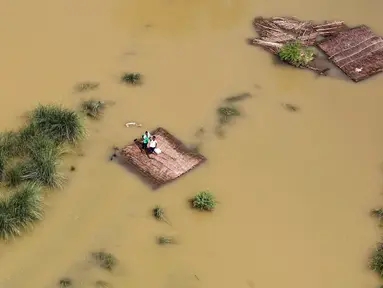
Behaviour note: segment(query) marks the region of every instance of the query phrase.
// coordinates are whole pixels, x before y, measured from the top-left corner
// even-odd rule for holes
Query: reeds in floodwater
[[[3,175],[3,180],[6,184],[6,186],[12,188],[17,186],[21,184],[23,180],[23,167],[22,163],[17,163],[5,170],[4,177]]]
[[[175,244],[175,239],[173,237],[165,236],[160,236],[159,238],[158,236],[157,242],[158,240],[158,244],[162,245],[171,244]]]
[[[232,106],[222,106],[217,109],[220,124],[222,125],[227,123],[234,117],[240,116],[241,114],[240,112],[235,106],[231,105]]]
[[[249,93],[247,92],[243,92],[245,93],[242,93],[232,96],[227,97],[225,100],[230,103],[232,103],[242,101],[252,97],[253,96]]]
[[[30,116],[30,124],[35,128],[37,132],[45,136],[59,144],[69,143],[74,145],[84,138],[86,134],[82,119],[75,111],[56,105],[40,105],[33,110]]]
[[[102,280],[98,280],[97,282],[96,280],[95,287],[98,288],[111,288],[111,284],[107,282]]]
[[[71,287],[73,285],[73,281],[69,278],[62,278],[64,279],[60,279],[58,285],[61,288]]]
[[[202,192],[198,192],[191,200],[191,201],[193,208],[201,210],[210,211],[214,210],[215,207],[217,202],[216,201],[214,196],[211,192],[207,191],[200,191]]]
[[[74,87],[76,91],[81,92],[92,90],[94,90],[98,88],[100,84],[101,83],[95,82],[83,82],[75,85],[75,87]]]
[[[105,107],[105,102],[98,100],[91,99],[89,100],[83,101],[81,105],[82,112],[89,117],[93,118],[94,119],[99,119],[103,114]]]
[[[134,85],[141,84],[142,79],[142,75],[139,73],[133,72],[135,73],[131,73],[125,72],[127,73],[123,73],[123,75],[121,77],[121,81],[124,83]]]
[[[157,206],[154,207],[152,212],[154,217],[155,218],[160,221],[162,221],[170,225],[170,222],[166,219],[165,214],[164,208],[161,208],[163,207],[157,205]]]
[[[60,146],[56,146],[53,141],[45,137],[36,139],[27,145],[29,154],[29,156],[22,164],[22,176],[23,180],[33,182],[37,184],[51,188],[62,188],[65,178],[58,170],[58,168],[61,163],[61,157],[66,152],[64,148]]]
[[[376,272],[381,276],[379,277],[383,277],[383,245],[382,243],[378,243],[376,247],[371,256],[369,264],[370,269]]]
[[[35,222],[43,218],[43,209],[42,198],[40,195],[40,190],[38,186],[33,184],[26,184],[19,188],[7,198],[0,202],[0,237],[5,240],[19,236],[25,230],[32,228],[34,223]]]
[[[99,251],[97,252],[93,252],[92,255],[93,258],[100,267],[111,272],[117,263],[117,261],[116,257],[112,254],[108,252],[103,251]]]

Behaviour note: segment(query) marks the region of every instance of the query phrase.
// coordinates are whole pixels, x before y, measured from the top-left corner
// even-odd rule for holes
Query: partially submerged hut
[[[375,34],[369,27],[364,25],[353,28],[343,31],[336,35],[318,43],[319,48],[323,50],[332,62],[350,78],[356,82],[360,81],[380,72],[383,71],[383,38]]]
[[[156,189],[167,183],[172,181],[189,172],[207,160],[204,156],[189,149],[179,140],[164,129],[162,128],[158,128],[150,132],[152,136],[155,135],[158,143],[158,147],[161,149],[161,153],[157,155],[149,155],[141,150],[140,143],[136,141],[122,148],[119,153],[119,157],[120,161],[129,168],[131,168],[140,173],[147,182],[151,185],[153,189]]]
[[[304,47],[311,46],[316,46],[324,52],[329,59],[315,59],[301,67],[315,71],[322,74],[330,68],[331,62],[339,68],[350,78],[356,82],[367,78],[383,70],[383,44],[382,37],[376,35],[366,26],[362,26],[351,28],[345,25],[343,21],[326,21],[316,24],[311,21],[302,21],[293,17],[273,17],[269,18],[257,17],[253,23],[255,29],[259,36],[250,40],[250,43],[261,47],[267,51],[277,55],[283,45],[295,41],[299,41]]]

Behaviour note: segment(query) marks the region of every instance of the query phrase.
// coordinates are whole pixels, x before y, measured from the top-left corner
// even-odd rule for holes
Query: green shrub
[[[121,77],[121,81],[125,83],[134,85],[142,83],[141,82],[141,78],[142,78],[140,73],[124,73]]]
[[[379,243],[373,253],[370,259],[370,264],[369,262],[370,269],[376,272],[382,277],[383,277],[383,243]]]
[[[43,207],[42,200],[38,186],[31,184],[25,184],[0,203],[0,237],[6,240],[13,237],[21,235],[22,232],[33,227],[33,222],[43,219]]]
[[[298,41],[293,41],[295,42],[290,42],[283,45],[278,52],[278,55],[280,59],[293,65],[298,67],[301,66],[307,65],[310,61],[312,61],[314,57],[314,53],[312,49],[304,46]]]
[[[213,194],[208,191],[204,191],[197,193],[192,199],[192,206],[197,209],[203,210],[210,211],[214,210],[216,203],[215,196],[214,198]]]
[[[103,101],[95,100],[90,99],[83,102],[82,101],[81,107],[82,111],[88,116],[95,119],[99,119],[102,115],[104,111],[105,107],[105,103]]]
[[[42,134],[52,140],[58,144],[67,143],[75,144],[85,137],[85,129],[83,125],[82,120],[76,112],[66,108],[56,105],[40,105],[32,111],[30,118],[30,124],[35,128],[38,133]]]
[[[116,266],[117,262],[117,260],[113,254],[107,252],[101,251],[92,253],[93,258],[101,268],[111,271]]]

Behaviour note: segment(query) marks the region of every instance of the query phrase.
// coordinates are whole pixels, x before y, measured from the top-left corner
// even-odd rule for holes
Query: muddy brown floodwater
[[[368,211],[382,203],[383,119],[382,75],[358,84],[331,78],[319,78],[309,72],[274,65],[268,54],[260,49],[246,45],[245,39],[255,35],[250,23],[255,16],[294,15],[302,19],[344,19],[349,25],[364,24],[383,35],[383,21],[379,12],[383,9],[382,0],[297,1],[241,0],[166,0],[55,0],[12,1],[0,0],[0,60],[1,84],[0,129],[11,129],[20,124],[23,113],[38,103],[58,102],[73,107],[82,99],[92,97],[113,101],[117,104],[109,107],[103,120],[97,123],[87,122],[90,136],[83,146],[84,156],[67,158],[63,170],[76,165],[76,171],[68,173],[69,181],[64,191],[52,193],[47,199],[46,219],[31,232],[9,244],[0,244],[0,288],[28,288],[54,287],[60,277],[71,277],[81,287],[91,287],[96,280],[107,280],[116,287],[276,287],[347,288],[376,287],[379,281],[366,265],[369,251],[381,235]],[[186,142],[194,142],[194,132],[200,127],[207,129],[201,152],[209,159],[205,165],[172,184],[153,192],[137,178],[107,159],[112,145],[122,145],[137,137],[141,131],[123,126],[128,121],[141,122],[147,130],[161,125]],[[224,139],[214,136],[215,109],[223,98],[240,92],[250,92],[255,96],[240,103],[245,115],[228,128]],[[112,274],[93,269],[85,262],[89,252],[102,247],[119,257],[120,265]],[[191,211],[186,200],[201,189],[210,189],[220,201],[215,213],[208,214]],[[145,83],[142,87],[125,87],[118,82],[122,71],[143,72]],[[172,226],[156,222],[149,213],[155,204],[164,206]],[[72,87],[79,81],[100,81],[100,88],[91,92],[73,93]],[[180,244],[169,247],[158,247],[154,238],[162,234],[176,236]],[[283,102],[301,107],[295,114],[282,107]]]

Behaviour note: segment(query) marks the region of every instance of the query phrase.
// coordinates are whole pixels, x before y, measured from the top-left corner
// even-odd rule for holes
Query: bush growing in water
[[[370,264],[369,262],[370,269],[377,272],[382,278],[383,276],[383,243],[379,243],[377,246],[370,259]]]
[[[85,137],[85,130],[83,125],[82,120],[78,114],[74,111],[62,107],[57,105],[40,105],[33,110],[30,116],[30,122],[36,130],[39,133],[51,139],[58,144],[68,143],[75,144]]]
[[[125,83],[134,85],[142,83],[141,82],[141,74],[139,73],[124,73],[121,77],[121,81]]]
[[[0,203],[0,237],[6,240],[12,237],[21,235],[22,231],[32,227],[34,222],[43,218],[43,206],[39,188],[33,184],[25,184]]]
[[[214,209],[216,205],[216,201],[214,195],[208,191],[203,191],[198,193],[192,198],[192,200],[191,201],[194,208],[202,210],[210,211],[214,210]]]
[[[115,266],[117,264],[117,260],[115,256],[112,254],[107,252],[101,251],[92,253],[93,258],[98,264],[101,268],[111,271]]]
[[[90,99],[83,102],[82,102],[81,106],[83,113],[92,118],[97,119],[101,117],[103,113],[105,108],[105,104],[103,101],[95,100]]]
[[[314,59],[314,54],[313,50],[307,47],[305,47],[298,41],[293,41],[295,42],[290,42],[285,44],[279,49],[278,54],[278,55],[280,59],[298,67],[307,65],[308,63]]]
[[[62,278],[64,279],[60,279],[59,282],[59,286],[60,288],[71,287],[73,283],[73,281],[69,278]]]

